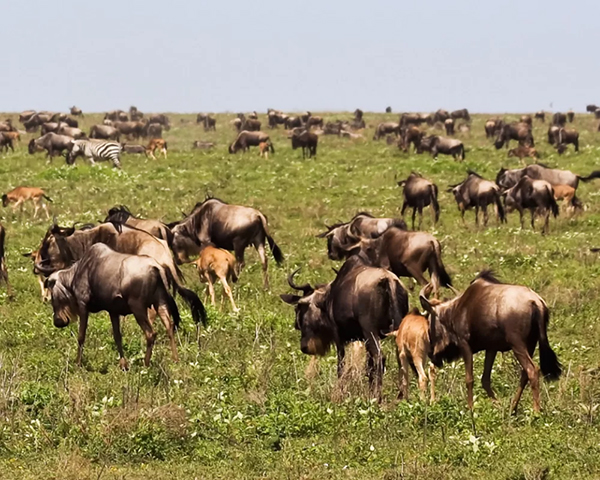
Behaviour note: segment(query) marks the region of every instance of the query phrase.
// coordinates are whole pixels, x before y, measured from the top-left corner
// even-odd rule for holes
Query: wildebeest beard
[[[68,326],[71,321],[77,321],[78,317],[78,308],[74,297],[70,289],[72,284],[72,280],[76,269],[74,267],[61,271],[58,275],[58,280],[52,279],[48,281],[55,283],[50,287],[52,296],[52,302],[54,313],[54,325],[59,328]]]

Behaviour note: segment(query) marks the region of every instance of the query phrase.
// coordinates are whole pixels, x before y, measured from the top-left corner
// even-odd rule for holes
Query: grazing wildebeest
[[[303,160],[306,155],[306,150],[308,150],[308,157],[311,158],[317,154],[318,136],[314,133],[307,130],[303,128],[294,128],[288,137],[291,139],[292,149],[302,148]]]
[[[543,111],[539,111],[535,113],[534,117],[536,120],[540,120],[543,123],[545,123],[545,112]]]
[[[509,147],[510,140],[517,140],[522,145],[535,146],[531,128],[530,125],[523,123],[512,123],[503,125],[503,127],[497,131],[497,137],[494,144],[497,150],[504,146]]]
[[[400,115],[399,126],[402,127],[407,127],[410,125],[419,125],[423,123],[427,122],[427,118],[422,116],[421,114],[415,113],[404,113]]]
[[[268,263],[265,251],[265,240],[268,242],[277,264],[283,263],[283,255],[280,249],[268,232],[268,225],[266,217],[257,209],[236,205],[230,205],[216,198],[208,198],[197,204],[192,211],[184,220],[171,224],[173,235],[173,250],[179,263],[189,262],[189,255],[194,255],[198,253],[202,245],[212,242],[216,247],[228,250],[233,250],[240,270],[244,267],[244,251],[250,245],[254,245],[258,253],[262,266],[265,289],[269,287],[268,276]]]
[[[122,143],[121,145],[123,153],[132,154],[146,154],[146,147],[142,145],[136,144],[128,144]]]
[[[427,376],[425,372],[429,363],[428,371],[430,383],[430,401],[435,402],[435,368],[433,364],[429,364],[431,352],[431,346],[429,338],[429,322],[427,318],[419,313],[418,308],[414,308],[402,320],[398,329],[386,335],[395,337],[396,347],[396,357],[398,365],[399,387],[400,385],[399,398],[408,400],[409,394],[409,371],[411,367],[417,373],[421,399],[424,402],[427,385]]]
[[[34,132],[42,125],[51,121],[54,116],[50,113],[44,113],[40,112],[38,113],[34,113],[31,117],[26,120],[22,122],[27,132],[30,133]]]
[[[20,112],[19,118],[19,122],[24,124],[27,121],[36,114],[36,111],[32,110],[28,110],[21,113]]]
[[[450,113],[450,117],[455,120],[458,119],[463,119],[467,122],[471,120],[468,110],[465,108],[462,109],[453,111]]]
[[[119,131],[120,135],[123,135],[131,137],[135,139],[139,139],[140,137],[144,136],[144,131],[146,128],[146,123],[139,121],[124,121],[126,122],[118,121],[113,122],[114,129],[115,128]]]
[[[82,116],[83,118],[83,114],[81,109],[75,106],[71,106],[73,107],[70,107],[70,111],[71,115],[76,116]]]
[[[519,213],[520,217],[521,230],[524,228],[524,210],[529,210],[531,215],[531,226],[534,231],[535,214],[537,214],[544,217],[545,221],[542,234],[547,233],[549,229],[549,219],[551,212],[554,217],[558,217],[559,209],[554,196],[553,187],[546,180],[534,180],[527,176],[523,176],[517,184],[504,192],[506,213],[509,213],[516,209]]]
[[[81,129],[73,127],[64,126],[60,126],[56,132],[57,134],[62,135],[66,135],[71,137],[75,139],[85,138],[87,136],[86,135]]]
[[[324,122],[322,117],[318,116],[313,116],[311,115],[305,123],[305,127],[309,128],[313,126],[317,126],[321,128],[323,128],[323,126]]]
[[[374,137],[373,135],[373,140],[378,140],[383,137],[389,134],[395,134],[397,137],[399,134],[399,130],[400,128],[398,123],[392,122],[385,122],[379,124],[375,130]]]
[[[151,115],[148,120],[148,124],[157,123],[161,124],[167,132],[168,131],[170,130],[170,121],[168,117],[166,115],[162,114],[154,114],[156,115]]]
[[[154,317],[157,313],[163,322],[169,338],[173,360],[178,362],[178,355],[173,330],[180,324],[180,317],[177,305],[170,292],[173,286],[173,279],[165,268],[155,260],[146,256],[130,255],[116,252],[102,243],[91,246],[80,259],[68,268],[51,273],[46,283],[50,292],[54,315],[54,325],[59,328],[67,327],[71,321],[79,320],[77,364],[81,366],[89,314],[107,311],[110,315],[113,333],[119,357],[119,365],[124,370],[128,370],[128,363],[124,356],[120,326],[120,317],[133,314],[137,322],[144,333],[146,341],[145,365],[149,366],[156,335],[152,327]]]
[[[567,121],[567,117],[565,113],[557,112],[553,115],[552,120],[552,125],[556,125],[559,126],[564,127]]]
[[[272,109],[268,109],[267,115],[268,119],[268,125],[271,129],[275,128],[279,125],[285,125],[285,120],[287,119],[287,115],[283,114],[283,112],[277,111]]]
[[[290,129],[300,127],[304,126],[301,117],[297,116],[298,117],[291,117],[289,116],[285,118],[284,126],[286,129]]]
[[[288,277],[289,286],[303,292],[302,296],[285,294],[280,296],[284,302],[295,306],[296,314],[295,328],[301,332],[300,346],[303,354],[324,356],[332,344],[336,345],[338,362],[337,369],[339,378],[343,374],[345,346],[352,341],[364,341],[367,355],[367,369],[371,391],[374,398],[381,400],[381,390],[384,362],[380,341],[389,332],[398,328],[402,319],[408,311],[408,294],[399,279],[389,271],[371,266],[359,253],[346,261],[333,281],[325,286],[313,288],[308,284],[297,286],[292,279],[298,270]]]
[[[403,187],[403,196],[404,200],[401,213],[403,217],[406,210],[409,206],[413,209],[412,216],[412,229],[415,230],[415,216],[417,209],[419,214],[419,219],[418,228],[420,231],[423,215],[423,208],[431,205],[433,224],[435,225],[439,219],[439,205],[437,200],[438,190],[437,186],[417,173],[412,172],[407,179],[398,182],[398,186]]]
[[[591,104],[586,106],[586,111],[590,113],[594,113],[599,107],[593,104]]]
[[[119,205],[111,208],[108,213],[103,223],[121,224],[144,231],[160,239],[167,241],[169,247],[172,243],[173,239],[173,234],[167,225],[159,220],[139,218],[133,215],[127,206],[123,205]]]
[[[236,153],[240,150],[245,153],[251,146],[258,146],[261,142],[265,142],[269,144],[271,149],[271,152],[274,153],[274,148],[270,139],[269,135],[263,132],[254,132],[243,130],[245,131],[240,132],[235,141],[230,145],[228,149],[229,153]]]
[[[125,121],[125,122],[129,120],[127,113],[121,110],[114,110],[106,113],[104,118],[105,120],[118,121]]]
[[[254,118],[246,118],[245,115],[240,113],[238,117],[241,123],[239,124],[238,130],[242,131],[246,131],[255,132],[260,131],[261,123],[258,119]]]
[[[532,126],[533,122],[532,117],[529,115],[522,115],[520,119],[520,123],[522,123]]]
[[[7,207],[11,202],[13,205],[13,214],[20,207],[22,214],[25,201],[31,200],[34,206],[34,213],[33,217],[35,219],[41,207],[45,212],[48,219],[50,216],[45,200],[52,203],[52,199],[46,195],[41,188],[20,186],[2,195],[2,203],[3,207]]]
[[[517,157],[521,160],[526,157],[535,158],[539,158],[539,154],[535,148],[523,145],[519,145],[518,147],[508,150],[507,155],[509,157]]]
[[[40,151],[46,150],[49,163],[55,155],[60,155],[64,150],[68,151],[71,147],[72,137],[65,135],[60,135],[52,132],[36,139],[32,139],[28,145],[28,151],[30,155]]]
[[[423,274],[428,271],[437,293],[440,285],[446,287],[451,285],[451,279],[446,271],[441,258],[441,246],[435,237],[425,232],[410,232],[395,226],[386,227],[382,233],[377,235],[362,234],[351,229],[352,221],[348,224],[336,225],[328,227],[328,231],[318,235],[327,239],[328,256],[331,260],[342,260],[362,252],[368,257],[372,265],[390,270],[399,277],[409,277],[413,278],[422,285],[428,283]],[[371,219],[375,220],[395,220],[393,219]]]
[[[52,271],[61,270],[68,267],[81,258],[92,245],[99,243],[103,243],[118,252],[131,255],[149,256],[169,272],[173,278],[174,288],[186,302],[189,306],[195,323],[206,322],[206,313],[202,303],[194,292],[184,287],[181,282],[181,274],[174,261],[168,242],[140,229],[121,224],[105,223],[94,227],[77,230],[73,228],[62,228],[55,224],[49,228],[38,250],[34,265],[37,271],[47,275]]]
[[[228,297],[234,312],[238,312],[239,310],[234,301],[231,288],[228,282],[236,283],[238,279],[236,261],[234,256],[228,251],[224,249],[218,248],[211,244],[207,244],[201,248],[199,257],[195,263],[201,282],[207,283],[207,287],[211,300],[211,305],[216,306],[214,285],[217,280],[221,283],[223,290],[223,295]]]
[[[46,134],[47,133],[53,132],[57,133],[57,131],[61,125],[61,122],[48,122],[41,125],[41,134],[42,136]],[[67,126],[69,126],[65,124],[62,124],[62,125]]]
[[[152,123],[150,124],[146,124],[145,127],[145,134],[152,139],[158,139],[162,138],[163,125],[158,123]]]
[[[405,152],[409,152],[410,146],[412,142],[415,153],[419,151],[423,137],[424,137],[425,133],[415,126],[411,125],[400,131],[400,139],[397,146]]]
[[[486,134],[486,138],[493,138],[498,135],[498,133],[504,125],[504,121],[496,117],[487,120],[484,127]]]
[[[144,116],[143,112],[139,111],[137,107],[132,105],[129,109],[129,116],[131,121],[140,121]]]
[[[357,241],[356,237],[367,238],[376,238],[383,234],[386,230],[392,227],[396,227],[402,229],[406,229],[406,224],[403,219],[395,218],[377,218],[366,212],[359,212],[348,222],[335,224],[331,226],[326,225],[327,231],[316,236],[319,238],[327,238],[328,242],[328,254],[332,260],[339,260],[343,258],[341,251],[350,245],[354,245]]]
[[[465,150],[462,141],[456,139],[437,136],[431,136],[429,141],[429,145],[431,154],[434,159],[437,159],[438,153],[448,155],[452,155],[455,160],[465,160]]]
[[[323,135],[336,135],[340,136],[342,132],[346,130],[347,123],[338,120],[334,122],[327,122],[323,129]],[[294,127],[297,128],[299,127]]]
[[[206,150],[211,149],[215,146],[214,142],[194,141],[193,146],[192,148]]]
[[[7,294],[9,298],[13,298],[12,289],[9,281],[7,265],[6,266],[5,249],[6,231],[3,225],[0,222],[0,284],[5,283],[7,290]]]
[[[479,175],[469,169],[467,178],[459,184],[450,186],[448,191],[453,193],[464,224],[464,215],[466,211],[471,208],[475,208],[475,224],[479,225],[479,209],[481,208],[483,212],[484,225],[487,225],[488,219],[488,213],[487,209],[489,205],[495,205],[496,213],[498,223],[505,222],[504,209],[502,205],[500,187],[493,182],[484,179]]]
[[[8,153],[9,147],[14,153],[14,137],[8,134],[11,133],[16,133],[14,132],[0,132],[0,152],[2,152],[5,148]]]
[[[573,110],[569,110],[566,115],[567,115],[567,120],[570,124],[571,123],[574,121],[575,113]]]
[[[204,131],[209,131],[211,130],[216,131],[216,119],[212,117],[208,114],[198,114],[197,119],[197,123],[202,123],[203,125]]]
[[[553,132],[554,136],[554,143],[559,153],[563,153],[566,148],[566,144],[573,144],[575,149],[575,153],[579,151],[579,134],[576,130],[560,127]],[[562,146],[564,148],[559,148]]]
[[[75,119],[68,117],[61,121],[65,122],[69,127],[74,128],[79,128],[79,122]]]
[[[502,188],[506,189],[513,186],[525,175],[533,179],[538,179],[548,181],[552,186],[559,185],[568,185],[577,189],[580,180],[586,182],[600,177],[600,170],[594,171],[589,175],[585,177],[577,175],[570,171],[550,168],[542,164],[534,164],[520,169],[509,170],[501,168],[496,177],[496,183]]]
[[[455,123],[453,119],[449,117],[444,123],[446,134],[450,136],[455,134]]]
[[[434,122],[439,122],[444,123],[446,119],[450,118],[450,114],[447,110],[439,109],[434,113],[433,118]]]
[[[555,380],[561,375],[561,366],[548,341],[547,332],[549,321],[548,307],[540,296],[527,287],[500,283],[489,270],[479,274],[465,291],[453,299],[440,303],[428,300],[429,287],[424,287],[420,294],[421,305],[430,315],[430,339],[433,349],[433,358],[448,361],[463,358],[465,365],[468,402],[469,408],[473,409],[473,354],[483,350],[486,354],[482,385],[489,397],[496,398],[491,386],[491,372],[497,352],[513,351],[522,368],[519,388],[513,402],[513,413],[516,410],[524,388],[529,381],[532,388],[534,411],[540,411],[539,388],[539,372],[531,358],[539,341],[541,371],[546,379]]]
[[[93,125],[90,130],[89,138],[94,139],[116,140],[118,142],[120,139],[120,133],[118,129],[112,126],[104,125]]]

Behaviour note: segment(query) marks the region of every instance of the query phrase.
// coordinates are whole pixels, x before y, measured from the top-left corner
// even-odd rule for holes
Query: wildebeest
[[[556,143],[556,137],[561,127],[554,125],[550,125],[547,132],[548,142],[551,145],[557,146]]]
[[[568,185],[577,189],[580,180],[586,182],[600,177],[600,170],[594,171],[589,175],[585,177],[577,175],[570,171],[550,168],[542,164],[534,164],[523,168],[510,170],[501,168],[496,177],[496,183],[501,187],[505,189],[512,187],[525,175],[533,179],[538,179],[547,181],[552,185]]]
[[[427,122],[427,117],[422,115],[418,113],[404,113],[400,115],[399,126],[402,127],[407,127],[410,125],[419,125],[423,123]]]
[[[382,218],[374,217],[370,214],[366,212],[358,212],[349,222],[343,223],[338,223],[330,226],[326,225],[327,231],[316,236],[319,238],[327,238],[328,244],[328,255],[331,260],[339,260],[344,258],[344,250],[357,243],[357,237],[364,238],[377,238],[390,228],[395,227],[402,229],[406,229],[406,224],[403,219],[397,218]]]
[[[57,134],[62,135],[66,135],[71,137],[75,139],[85,138],[87,136],[86,135],[81,129],[73,127],[64,126],[60,126],[56,132]]]
[[[396,353],[400,390],[399,397],[408,401],[409,387],[409,371],[411,367],[416,372],[422,401],[424,401],[427,384],[427,376],[425,372],[427,368],[431,351],[431,346],[429,338],[429,323],[427,318],[419,313],[418,308],[414,308],[402,320],[398,329],[387,335],[394,337],[396,342]],[[430,385],[430,401],[435,402],[435,365],[430,364],[428,370]]]
[[[215,146],[214,142],[194,141],[193,144],[193,148],[195,149],[199,149],[206,150],[211,149]]]
[[[449,118],[444,122],[445,132],[446,130],[446,135],[450,136],[455,134],[455,124],[453,119]]]
[[[469,408],[473,409],[473,354],[483,350],[486,354],[482,385],[489,397],[496,398],[491,386],[491,372],[497,352],[513,351],[522,369],[519,387],[513,402],[513,413],[516,410],[524,388],[529,381],[532,388],[534,411],[540,411],[539,390],[539,373],[532,359],[537,343],[540,347],[540,366],[544,377],[550,380],[558,379],[561,374],[561,366],[548,341],[547,332],[549,317],[548,307],[542,298],[530,289],[524,286],[504,284],[497,280],[489,270],[479,274],[465,291],[453,299],[440,303],[428,300],[429,287],[424,287],[420,294],[421,305],[430,315],[430,339],[433,350],[433,358],[447,361],[462,358],[465,364],[468,402]]]
[[[216,119],[212,118],[209,114],[198,114],[197,116],[196,123],[198,124],[202,123],[203,125],[204,131],[208,131],[211,130],[216,131]]]
[[[121,110],[112,110],[114,111],[106,112],[104,117],[105,121],[107,119],[113,121],[125,121],[125,122],[129,120],[127,113]]]
[[[516,210],[519,212],[521,228],[524,228],[524,210],[529,210],[531,215],[531,226],[534,230],[535,216],[537,214],[544,217],[544,226],[542,230],[542,234],[547,233],[549,229],[549,219],[551,212],[554,217],[558,217],[559,209],[554,196],[554,192],[552,186],[546,180],[534,180],[527,176],[523,176],[518,183],[503,193],[505,200],[506,213]]]
[[[2,152],[5,148],[8,153],[9,147],[14,153],[14,140],[13,136],[9,135],[9,134],[14,132],[0,132],[0,152]]]
[[[508,150],[507,155],[509,157],[517,157],[521,160],[526,157],[539,158],[539,154],[535,148],[523,145],[519,145],[518,147]]]
[[[400,127],[398,123],[390,122],[385,122],[379,124],[376,128],[374,133],[373,140],[378,140],[382,137],[384,137],[389,134],[394,134],[398,137]]]
[[[567,120],[570,124],[571,123],[574,121],[575,113],[573,110],[569,110],[566,115],[567,115]]]
[[[159,123],[150,123],[145,126],[146,135],[152,139],[158,139],[162,138],[162,135],[163,125]]]
[[[302,154],[304,159],[306,155],[306,151],[308,150],[308,157],[311,158],[317,154],[318,136],[314,133],[307,130],[303,128],[294,128],[291,132],[288,138],[292,139],[291,140],[292,149],[302,148]]]
[[[468,110],[465,108],[462,109],[453,111],[450,113],[450,117],[455,120],[458,119],[463,119],[466,121],[470,121],[471,119]]]
[[[54,271],[61,270],[68,267],[81,258],[92,245],[99,243],[107,244],[111,249],[121,253],[142,256],[147,255],[168,271],[173,278],[174,288],[189,305],[194,321],[197,325],[206,321],[206,313],[204,307],[196,294],[182,285],[180,272],[174,261],[168,242],[140,229],[116,223],[104,223],[94,227],[77,230],[73,227],[69,228],[62,228],[55,224],[50,227],[43,239],[34,263],[36,270],[47,275]]]
[[[323,118],[319,116],[313,116],[311,115],[307,120],[304,125],[308,128],[315,126],[322,128],[324,123]]]
[[[302,119],[299,116],[295,117],[287,116],[284,122],[284,127],[289,130],[293,128],[302,127],[303,125]]]
[[[263,132],[252,132],[244,130],[245,131],[240,132],[235,141],[230,145],[228,149],[229,153],[236,153],[240,150],[245,153],[251,146],[258,146],[261,142],[265,142],[269,144],[271,149],[271,152],[274,153],[274,148],[270,139],[269,135]]]
[[[247,118],[243,113],[238,114],[238,119],[241,121],[235,126],[240,131],[248,131],[253,132],[260,131],[261,123],[258,119],[254,118]]]
[[[182,221],[171,224],[173,235],[173,250],[179,263],[189,262],[189,255],[196,255],[203,244],[212,243],[217,247],[232,251],[233,249],[240,270],[244,265],[244,251],[250,245],[254,245],[259,255],[263,271],[264,286],[268,289],[268,264],[265,249],[265,240],[268,242],[277,264],[283,263],[283,254],[278,246],[269,234],[267,219],[261,212],[253,208],[236,205],[230,205],[216,198],[208,198],[204,201],[197,203],[191,213]]]
[[[17,131],[16,127],[12,124],[12,120],[10,118],[3,122],[0,122],[0,132],[15,132]]]
[[[487,209],[489,205],[495,206],[498,223],[505,221],[504,209],[501,202],[501,195],[499,186],[493,182],[483,179],[480,175],[473,171],[469,170],[467,178],[463,182],[449,187],[448,191],[452,192],[454,196],[463,221],[466,210],[471,208],[475,208],[475,224],[479,225],[479,209],[482,209],[483,215],[484,225],[487,225],[488,219],[488,213]]]
[[[450,114],[447,110],[439,109],[434,113],[433,118],[434,122],[439,122],[444,123],[446,119],[450,118]]]
[[[59,135],[52,132],[36,139],[32,139],[28,145],[28,150],[29,154],[33,154],[39,151],[46,150],[49,163],[56,154],[59,155],[64,151],[68,151],[71,147],[72,137],[65,135]]]
[[[437,136],[431,136],[429,139],[429,145],[431,154],[434,159],[437,159],[438,153],[448,155],[452,155],[455,160],[465,160],[465,150],[462,141],[456,139]]]
[[[425,133],[415,126],[412,125],[407,127],[400,132],[401,137],[398,143],[399,148],[406,152],[410,151],[409,150],[411,142],[415,152],[418,152],[421,146],[421,143]]]
[[[374,398],[381,399],[381,389],[384,359],[381,348],[380,341],[387,333],[398,328],[402,319],[408,311],[408,295],[402,284],[395,275],[384,269],[372,267],[359,254],[346,261],[333,281],[325,286],[313,288],[308,284],[297,286],[292,279],[298,270],[288,277],[289,286],[303,292],[302,296],[285,294],[281,295],[282,301],[295,306],[296,313],[295,328],[301,332],[301,351],[306,354],[324,356],[332,344],[336,345],[338,362],[338,378],[343,373],[345,346],[352,341],[364,341],[367,354],[367,368],[371,392]]]
[[[174,334],[174,330],[180,323],[179,311],[170,291],[173,286],[173,279],[165,268],[152,258],[145,256],[123,254],[114,251],[106,245],[100,243],[92,246],[86,251],[82,258],[66,269],[51,273],[46,283],[50,291],[54,315],[54,326],[61,328],[65,327],[72,321],[79,320],[77,364],[81,367],[83,347],[86,335],[89,313],[107,311],[110,315],[114,339],[120,359],[119,364],[123,370],[128,370],[128,363],[124,356],[120,326],[120,317],[133,314],[146,338],[145,366],[149,366],[156,335],[152,329],[153,318],[157,313],[163,322],[169,338],[173,359],[178,362],[178,357]]]
[[[271,129],[275,128],[279,125],[284,125],[288,115],[283,114],[282,112],[271,109],[268,109],[267,115],[268,121],[268,125]]]
[[[486,134],[486,138],[493,138],[498,135],[499,131],[503,128],[504,124],[503,120],[496,117],[495,118],[491,118],[487,120],[484,127]]]
[[[387,108],[386,106],[385,113],[392,113],[392,108],[393,107],[389,106]]]
[[[354,112],[354,117],[352,121],[350,123],[350,128],[357,130],[360,129],[364,129],[366,126],[365,122],[363,118],[364,112],[360,109],[356,109]],[[391,107],[389,112],[386,111],[386,113],[391,113]]]
[[[137,229],[144,231],[158,238],[166,241],[169,246],[172,244],[173,236],[171,231],[166,224],[158,220],[140,218],[132,214],[128,207],[124,205],[118,205],[111,208],[108,212],[107,216],[104,221],[104,223],[122,224]]]
[[[144,135],[144,131],[146,128],[146,124],[140,121],[124,121],[126,122],[118,121],[113,122],[114,129],[115,128],[119,131],[120,135],[123,135],[138,139]]]
[[[168,117],[164,114],[154,114],[156,115],[151,115],[148,120],[148,124],[157,123],[161,124],[167,132],[168,131],[170,130],[170,121]]]
[[[560,127],[553,132],[554,136],[554,143],[560,154],[566,149],[566,145],[573,144],[575,149],[575,153],[579,151],[579,134],[576,130]],[[563,146],[563,148],[559,147]]]
[[[76,116],[83,116],[82,110],[79,108],[75,106],[71,106],[73,107],[70,107],[70,111],[71,115]]]
[[[238,279],[236,262],[235,258],[229,251],[216,247],[211,244],[206,244],[201,249],[199,257],[195,263],[201,282],[207,283],[208,292],[210,296],[212,306],[216,305],[214,285],[217,280],[221,283],[223,290],[223,295],[228,297],[234,312],[238,312],[239,310],[234,301],[231,288],[228,282],[236,283]]]
[[[132,105],[129,109],[129,116],[131,121],[140,121],[144,116],[143,112],[139,111],[137,107]]]
[[[533,122],[532,117],[529,115],[522,115],[520,119],[520,123],[522,123],[532,126]]]
[[[94,139],[98,139],[115,140],[118,142],[120,139],[120,133],[118,129],[112,126],[104,125],[93,125],[90,130],[89,138]]]
[[[378,231],[357,229],[351,228],[356,218],[349,223],[328,227],[328,231],[317,236],[327,238],[328,257],[333,260],[341,260],[362,252],[369,260],[373,266],[389,269],[399,277],[412,277],[423,286],[427,283],[423,273],[428,271],[437,293],[440,285],[446,287],[451,285],[451,279],[444,266],[441,256],[441,245],[435,237],[425,232],[410,232],[398,227],[400,223],[405,223],[401,220],[394,225],[390,225],[383,222]],[[395,219],[371,219],[375,221],[389,221]],[[383,233],[377,233],[384,228]]]
[[[590,113],[594,113],[599,107],[593,104],[590,104],[586,106],[586,111]]]
[[[27,132],[30,133],[35,132],[37,129],[39,127],[45,123],[51,122],[54,116],[52,113],[47,113],[39,112],[32,115],[32,116],[22,122]]]
[[[564,127],[567,121],[567,115],[563,113],[559,112],[557,112],[553,115],[552,120],[552,125],[554,125]]]
[[[24,111],[19,114],[19,122],[23,123],[23,124],[36,114],[36,111],[32,110],[26,110],[28,111]]]
[[[503,127],[497,131],[497,136],[494,144],[497,150],[504,146],[509,147],[510,140],[517,140],[520,145],[535,146],[531,128],[530,125],[523,123],[512,123],[503,125]]]
[[[415,230],[415,216],[417,209],[419,214],[419,219],[418,228],[420,231],[423,215],[423,208],[431,205],[433,224],[435,225],[439,219],[439,215],[440,211],[437,199],[438,194],[438,190],[437,186],[417,173],[411,172],[407,179],[398,182],[398,186],[403,187],[403,197],[404,199],[401,213],[403,217],[406,210],[409,206],[413,209],[412,216],[412,229]]]
[[[160,154],[161,152],[166,160],[167,156],[167,143],[164,139],[160,138],[152,138],[149,143],[145,150],[146,155],[150,157],[155,160],[156,158],[154,154],[156,150],[159,150]]]
[[[42,136],[46,134],[47,133],[53,132],[57,133],[57,131],[61,125],[61,122],[47,122],[41,125],[41,134]],[[65,124],[62,124],[62,125],[67,126],[69,126]]]
[[[9,298],[13,298],[12,289],[9,280],[8,272],[5,255],[6,239],[6,230],[0,222],[0,284],[5,283],[7,290],[7,294]]]
[[[146,147],[142,145],[136,144],[128,144],[122,143],[121,145],[123,153],[132,154],[146,154]]]
[[[545,123],[545,112],[543,111],[539,111],[535,113],[534,117],[536,120],[540,120],[543,123]]]
[[[13,213],[20,207],[21,213],[23,212],[24,202],[31,200],[35,208],[33,218],[37,218],[36,217],[40,208],[45,211],[47,218],[50,218],[47,205],[46,205],[45,201],[52,202],[51,198],[47,196],[41,188],[33,187],[20,186],[2,195],[2,204],[4,208],[13,203]]]

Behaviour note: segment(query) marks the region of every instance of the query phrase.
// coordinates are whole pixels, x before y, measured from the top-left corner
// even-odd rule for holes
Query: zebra
[[[95,139],[80,139],[71,141],[72,147],[66,158],[69,165],[74,164],[75,160],[78,156],[85,156],[93,166],[96,160],[99,161],[108,160],[112,161],[114,167],[121,169],[120,157],[119,158],[122,147],[118,142]]]

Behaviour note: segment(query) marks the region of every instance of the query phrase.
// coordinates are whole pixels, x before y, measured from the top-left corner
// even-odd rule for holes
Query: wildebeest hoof
[[[119,361],[119,365],[122,371],[128,371],[129,369],[129,365],[126,359],[125,358],[121,358]]]

